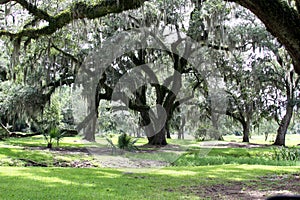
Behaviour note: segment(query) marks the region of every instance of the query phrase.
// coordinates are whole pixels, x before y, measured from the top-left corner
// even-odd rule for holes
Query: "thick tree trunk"
[[[168,139],[171,139],[170,128],[169,129],[169,124],[166,124],[166,134]]]
[[[151,124],[151,122],[148,111],[144,111],[146,112],[140,112],[141,116],[141,125],[142,125],[148,140],[148,144],[153,145],[167,145],[166,136],[166,129],[164,126],[158,133],[154,134],[155,130],[153,126],[153,124]]]
[[[282,120],[278,129],[277,132],[276,141],[275,139],[274,145],[285,146],[285,138],[287,131],[288,128],[293,114],[293,105],[292,105],[289,103],[288,102],[287,109],[286,113]]]
[[[84,136],[83,140],[84,139],[90,142],[95,142],[95,138],[96,126],[97,118],[95,114],[92,119],[89,121],[87,125],[84,129]]]
[[[148,144],[153,145],[158,145],[160,146],[167,145],[166,136],[165,138],[166,134],[166,129],[164,128],[156,134],[150,137],[148,137]]]
[[[250,127],[250,121],[249,120],[247,121],[244,123],[243,123],[242,127],[243,125],[243,138],[242,142],[249,142]]]

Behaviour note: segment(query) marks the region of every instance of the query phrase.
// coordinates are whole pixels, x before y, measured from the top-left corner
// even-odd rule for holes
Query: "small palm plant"
[[[47,142],[47,148],[50,148],[51,150],[53,142],[56,140],[57,144],[57,146],[59,146],[59,142],[61,138],[62,138],[64,133],[61,133],[60,129],[58,127],[54,126],[52,126],[49,131],[44,133],[43,136],[44,134],[45,139]]]
[[[122,133],[118,138],[118,145],[117,145],[119,149],[130,151],[137,150],[139,149],[135,146],[135,142],[136,143],[138,139],[134,139],[130,136],[125,133]]]

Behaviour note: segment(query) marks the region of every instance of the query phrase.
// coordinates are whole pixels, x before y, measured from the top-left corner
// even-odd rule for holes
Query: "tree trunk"
[[[248,120],[244,123],[243,124],[243,138],[242,142],[249,142],[249,138],[250,128],[250,121]]]
[[[279,128],[278,127],[276,139],[273,145],[285,146],[285,138],[287,131],[288,128],[293,114],[293,108],[294,106],[289,102],[288,102],[286,114],[285,115],[281,121]]]
[[[90,142],[95,142],[95,138],[96,126],[97,118],[95,114],[90,121],[89,121],[87,125],[84,129],[84,136],[83,140],[84,139]]]
[[[213,127],[213,129],[210,135],[211,139],[216,140],[222,141],[224,140],[222,136],[219,131],[219,127],[218,123],[219,119],[219,115],[215,113],[212,113],[211,115],[211,119]]]
[[[148,138],[148,144],[153,145],[158,145],[160,146],[167,145],[166,136],[165,138],[166,132],[166,128],[163,128],[163,129],[153,136],[149,137]]]
[[[182,117],[181,120],[181,122],[179,126],[178,135],[178,139],[184,139],[184,129],[186,122],[184,117]]]
[[[49,142],[47,145],[47,148],[52,149],[52,143]]]
[[[155,130],[152,123],[151,125],[151,122],[150,117],[148,111],[144,112],[140,112],[141,116],[141,125],[142,125],[148,140],[148,144],[153,145],[167,145],[166,136],[166,129],[164,126],[158,133],[154,134]]]
[[[170,131],[169,124],[166,124],[166,134],[168,139],[171,139]]]
[[[184,139],[184,129],[180,127],[178,131],[178,139]]]

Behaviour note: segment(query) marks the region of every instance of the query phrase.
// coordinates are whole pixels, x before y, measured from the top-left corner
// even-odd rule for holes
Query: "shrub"
[[[47,148],[52,148],[53,141],[56,140],[57,144],[57,146],[59,146],[59,142],[61,138],[62,138],[64,133],[61,133],[60,129],[57,127],[53,126],[51,127],[50,127],[49,131],[44,132],[44,134],[43,134],[47,142]]]
[[[207,129],[203,128],[204,127],[200,127],[195,131],[194,136],[197,142],[202,141],[204,141],[206,137],[207,133]]]
[[[139,149],[135,146],[135,142],[136,143],[138,139],[134,139],[130,136],[125,133],[122,133],[118,138],[118,148],[125,150],[131,151]]]
[[[300,149],[298,149],[294,147],[290,148],[282,147],[277,147],[272,149],[274,153],[272,157],[273,160],[282,161],[299,161],[300,159]]]

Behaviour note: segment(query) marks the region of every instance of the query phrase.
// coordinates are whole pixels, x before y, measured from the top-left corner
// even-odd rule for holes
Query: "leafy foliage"
[[[277,147],[273,148],[274,153],[272,157],[274,159],[272,160],[281,161],[300,161],[300,149],[293,147],[295,148],[278,147],[279,148],[275,148]]]
[[[47,131],[43,133],[44,137],[47,142],[47,146],[48,148],[52,148],[52,145],[55,140],[57,144],[57,146],[59,146],[59,142],[62,138],[64,134],[64,132],[60,132],[62,131],[57,127],[53,127],[55,126],[51,127],[50,127],[49,131]]]
[[[135,142],[136,143],[138,139],[134,139],[130,136],[125,133],[122,133],[118,138],[118,148],[125,150],[131,151],[139,149],[135,146]]]

